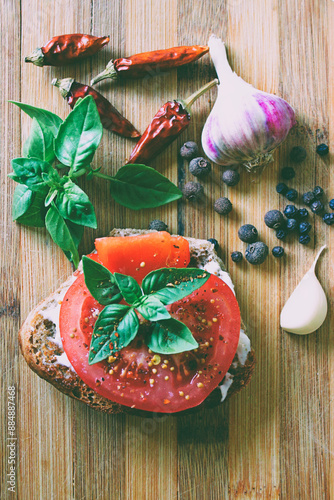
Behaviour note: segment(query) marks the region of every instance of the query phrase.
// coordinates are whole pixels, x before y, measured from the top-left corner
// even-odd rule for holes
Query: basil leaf
[[[153,352],[161,354],[175,354],[194,349],[198,347],[198,344],[187,326],[181,322],[173,318],[161,321],[156,324],[153,330],[148,337],[147,345]]]
[[[23,184],[30,188],[31,190],[36,192],[41,191],[46,193],[48,186],[47,179],[52,176],[55,171],[50,164],[44,161],[39,159],[29,158],[19,158],[12,160],[12,166],[15,176],[15,180],[21,184]],[[47,176],[43,176],[44,173]]]
[[[45,196],[43,193],[33,192],[25,185],[18,185],[15,190],[13,199],[12,218],[17,222],[28,226],[39,227],[45,227],[45,219],[46,209],[44,205],[44,200]]]
[[[49,128],[42,128],[36,118],[33,118],[32,127],[28,138],[23,147],[23,156],[28,157],[38,158],[47,162],[52,163],[55,158],[53,147],[54,136]]]
[[[76,224],[68,220],[65,221],[65,222],[69,230],[75,245],[77,249],[82,239],[84,228],[83,226]]]
[[[26,104],[10,100],[9,102],[14,104],[17,106],[32,118],[36,118],[36,119],[44,131],[46,129],[50,130],[54,137],[57,135],[60,126],[62,122],[62,119],[53,113],[49,111]]]
[[[154,169],[144,165],[126,165],[119,169],[115,176],[111,179],[110,184],[111,194],[115,201],[124,206],[134,210],[146,208],[152,208],[160,206],[178,199],[182,197],[181,191],[171,182],[165,177]]]
[[[57,189],[53,188],[51,188],[45,198],[45,207],[48,207],[52,202],[57,195],[58,191]]]
[[[143,296],[135,306],[138,312],[146,319],[153,322],[162,320],[167,319],[171,317],[169,313],[163,304],[156,298],[152,296]]]
[[[128,306],[119,304],[107,305],[101,312],[95,324],[90,347],[89,358],[89,364],[93,364],[103,360],[112,354],[127,346],[135,337],[138,331],[139,325],[139,321],[137,316],[133,309]]]
[[[95,102],[92,96],[87,96],[72,110],[60,127],[55,142],[55,153],[59,161],[63,164],[71,168],[74,173],[82,168],[90,164],[97,148],[101,140],[103,131],[100,119]]]
[[[150,272],[144,279],[142,283],[143,292],[147,295],[152,296],[158,299],[165,305],[170,304],[187,296],[197,289],[204,285],[211,275],[207,272],[196,268],[163,268]]]
[[[83,264],[83,269],[86,286],[93,297],[102,305],[107,305],[119,302],[122,300],[122,296],[116,284],[116,281],[114,276],[107,268],[95,261],[85,256],[82,258]]]
[[[140,287],[134,278],[118,273],[114,273],[114,276],[119,289],[125,301],[132,305],[136,303],[142,296],[142,291]]]
[[[62,217],[71,221],[77,224],[97,229],[97,223],[94,208],[87,195],[75,183],[69,180],[63,185],[63,189],[59,191],[55,203]]]
[[[52,201],[52,203],[46,215],[45,223],[48,231],[49,231],[50,235],[53,240],[64,252],[69,259],[74,265],[77,268],[80,260],[77,248],[73,238],[70,231],[63,218],[56,207]]]

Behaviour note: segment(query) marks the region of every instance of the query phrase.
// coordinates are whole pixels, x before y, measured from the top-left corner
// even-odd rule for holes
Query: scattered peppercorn
[[[276,192],[280,194],[285,195],[289,189],[287,185],[284,183],[280,183],[278,184],[277,184],[276,188]]]
[[[291,167],[286,167],[282,169],[281,174],[282,178],[287,180],[291,179],[295,177],[295,170]]]
[[[293,205],[287,205],[284,210],[284,215],[288,218],[296,218],[298,213],[298,209]]]
[[[308,218],[309,214],[308,210],[305,208],[298,209],[297,216],[298,220],[304,220]]]
[[[256,265],[261,264],[264,262],[268,255],[268,249],[267,245],[262,242],[257,241],[247,246],[245,253],[246,260],[250,263]]]
[[[183,193],[187,199],[187,200],[192,201],[196,201],[200,199],[200,198],[203,194],[203,187],[201,184],[194,182],[189,182],[184,185],[184,186],[182,190]]]
[[[294,189],[290,189],[286,192],[285,196],[289,201],[293,201],[297,199],[298,196],[298,192]]]
[[[238,231],[238,237],[239,237],[241,241],[248,243],[252,243],[258,240],[258,232],[256,228],[252,225],[250,224],[246,224],[242,226],[241,226]]]
[[[243,257],[242,253],[238,251],[235,251],[231,253],[231,257],[232,261],[237,263],[242,261]]]
[[[312,212],[318,215],[324,210],[324,206],[322,202],[320,200],[316,200],[311,204],[311,208],[310,206]]]
[[[232,208],[232,204],[228,198],[226,197],[221,197],[216,200],[214,204],[214,209],[218,214],[222,215],[226,215],[231,212]]]
[[[222,175],[222,179],[225,184],[231,187],[236,185],[239,183],[240,179],[240,175],[238,171],[231,169],[227,169],[229,170],[224,171]]]
[[[299,238],[299,242],[304,245],[308,244],[309,243],[311,239],[309,235],[307,234],[305,235],[301,235]]]
[[[264,219],[265,224],[270,228],[278,229],[279,228],[284,225],[284,218],[282,213],[278,210],[270,210],[265,214]]]
[[[214,245],[214,249],[216,252],[219,248],[219,244],[217,240],[213,238],[209,238],[208,241]]]
[[[307,154],[305,148],[304,148],[301,146],[297,146],[293,147],[290,153],[290,160],[294,162],[299,163],[303,161],[306,158]]]
[[[315,189],[314,187],[313,193],[316,199],[321,199],[324,193],[324,190],[319,186],[315,186]]]
[[[159,231],[166,231],[168,227],[163,221],[156,219],[154,220],[152,220],[149,224],[148,229]]]
[[[329,201],[329,206],[333,211],[334,209],[334,199],[333,199]]]
[[[296,230],[298,226],[298,224],[297,220],[293,218],[289,218],[286,223],[286,229],[288,232],[292,232]]]
[[[309,233],[312,228],[311,224],[308,222],[301,222],[299,225],[299,233],[301,234],[305,234]]]
[[[324,220],[325,224],[329,225],[329,226],[334,224],[334,213],[325,213],[323,217],[323,222]]]
[[[211,170],[211,165],[207,160],[202,157],[198,157],[192,159],[189,164],[189,172],[193,175],[197,177],[203,177],[209,174]]]
[[[316,148],[316,153],[320,156],[324,156],[328,154],[329,150],[329,148],[327,144],[321,143],[323,144],[319,144]]]
[[[287,230],[285,229],[278,229],[276,232],[276,237],[281,240],[285,239],[285,238],[287,235]]]
[[[273,256],[277,258],[281,258],[284,254],[284,248],[279,246],[275,246],[272,250],[272,252]]]
[[[184,143],[180,150],[180,156],[185,159],[190,160],[194,158],[198,155],[199,150],[197,144],[193,141],[189,141],[185,143]]]
[[[304,193],[302,197],[305,204],[309,206],[314,202],[315,198],[314,193],[310,191],[305,193]]]

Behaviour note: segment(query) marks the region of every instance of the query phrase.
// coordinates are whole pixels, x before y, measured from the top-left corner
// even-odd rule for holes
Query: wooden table
[[[284,244],[287,255],[280,261],[270,256],[262,267],[231,263],[230,251],[245,250],[236,233],[242,223],[253,223],[270,249],[279,242],[262,220],[267,209],[284,208],[286,201],[275,192],[281,167],[290,165],[289,152],[295,144],[306,147],[308,158],[296,168],[296,178],[289,183],[303,193],[318,184],[324,187],[328,199],[334,198],[333,153],[321,159],[315,152],[316,145],[324,141],[334,150],[334,2],[330,0],[204,0],[200,1],[178,0],[76,0],[68,1],[3,0],[1,4],[1,244],[1,301],[0,305],[2,377],[1,425],[3,450],[1,457],[3,475],[2,498],[37,499],[214,499],[243,498],[322,499],[334,498],[334,393],[333,262],[334,230],[312,215],[314,239],[306,248],[291,237]],[[298,123],[283,146],[275,154],[275,160],[259,179],[242,172],[240,185],[228,189],[221,181],[221,167],[215,166],[209,179],[203,182],[206,196],[203,204],[175,203],[159,209],[134,212],[115,204],[109,195],[107,184],[98,179],[84,185],[97,210],[98,230],[85,231],[81,252],[88,253],[96,236],[105,235],[112,227],[147,227],[150,220],[157,217],[167,222],[172,232],[203,238],[215,237],[234,281],[239,302],[257,357],[256,371],[249,386],[222,408],[182,418],[166,417],[159,421],[100,414],[61,394],[29,370],[18,349],[17,331],[30,309],[66,278],[72,267],[44,230],[23,227],[11,222],[11,201],[15,185],[5,174],[11,171],[10,160],[21,155],[22,146],[31,126],[30,119],[7,101],[12,99],[47,108],[63,117],[69,112],[67,104],[50,84],[52,78],[72,76],[87,84],[111,59],[143,51],[182,45],[205,44],[212,32],[226,40],[233,70],[255,86],[283,97],[296,109]],[[154,78],[117,85],[104,82],[98,87],[141,132],[160,106],[169,99],[186,97],[215,75],[208,55],[193,65]],[[326,242],[328,248],[318,265],[318,276],[328,295],[330,312],[323,327],[308,337],[285,334],[278,325],[282,306],[311,263],[317,249]],[[111,43],[97,57],[70,68],[41,68],[23,63],[24,56],[57,34],[76,32],[111,36]],[[201,130],[215,99],[216,89],[195,102],[191,127],[152,165],[175,183],[192,179],[186,166],[177,160],[179,147],[186,139],[200,141]],[[93,164],[108,173],[115,173],[131,150],[134,143],[106,132]],[[16,494],[7,492],[8,455],[6,414],[8,386],[16,387]],[[213,212],[214,199],[228,194],[235,209],[227,219]]]

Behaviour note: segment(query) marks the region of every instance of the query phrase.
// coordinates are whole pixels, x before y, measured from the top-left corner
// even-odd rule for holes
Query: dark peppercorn
[[[311,224],[308,222],[301,222],[299,225],[299,233],[301,234],[305,234],[309,233],[312,228]]]
[[[232,204],[229,199],[225,197],[221,197],[216,200],[214,204],[214,209],[218,214],[222,215],[226,215],[231,212],[232,208]]]
[[[288,218],[296,218],[298,213],[298,209],[293,205],[287,205],[284,210],[284,215]]]
[[[293,147],[290,153],[290,157],[291,161],[298,163],[302,162],[306,157],[307,155],[305,148],[304,148],[301,146],[297,146]]]
[[[329,150],[328,145],[323,143],[321,144],[319,144],[316,148],[316,153],[320,156],[324,156],[328,154]]]
[[[279,246],[275,246],[272,250],[272,252],[273,256],[277,258],[281,258],[284,254],[284,248]]]
[[[163,221],[156,219],[154,220],[152,220],[149,224],[149,229],[159,231],[166,231],[168,227]]]
[[[296,219],[290,218],[289,218],[286,223],[286,229],[288,232],[292,232],[296,230],[298,226],[298,223]]]
[[[287,192],[289,188],[288,187],[285,183],[281,183],[277,184],[276,188],[276,192],[280,194],[285,195]]]
[[[217,251],[219,247],[219,244],[217,240],[213,238],[209,238],[208,241],[214,245],[214,250]]]
[[[301,235],[299,238],[299,242],[304,245],[308,244],[309,243],[311,239],[309,235],[307,234],[305,235]]]
[[[190,161],[189,166],[189,172],[193,175],[197,177],[203,177],[209,174],[211,170],[211,164],[205,159],[201,157],[197,157],[199,158],[194,158]]]
[[[265,214],[264,219],[265,224],[270,228],[278,229],[279,228],[284,225],[284,218],[282,213],[278,210],[270,210]]]
[[[283,179],[287,180],[291,179],[295,177],[295,170],[291,167],[286,167],[282,169],[281,174]]]
[[[268,255],[268,249],[267,245],[262,242],[257,241],[247,246],[245,253],[246,260],[250,263],[256,265],[261,264],[264,262]]]
[[[309,214],[308,210],[305,208],[298,209],[297,216],[298,220],[304,220],[308,218]]]
[[[281,240],[285,239],[286,235],[287,237],[287,233],[286,229],[278,229],[276,232],[276,237]]]
[[[334,199],[333,199],[329,201],[329,206],[333,211],[334,209]]]
[[[286,192],[285,196],[289,201],[293,201],[297,199],[298,196],[298,192],[294,189],[290,189]]]
[[[242,253],[238,251],[235,251],[231,253],[231,257],[232,261],[238,263],[236,262],[241,262],[243,258],[243,257]]]
[[[184,143],[182,147],[180,149],[180,156],[185,159],[190,160],[198,155],[199,150],[197,144],[193,141],[189,141],[185,143]]]
[[[239,183],[240,179],[240,175],[238,171],[231,169],[227,169],[222,175],[222,179],[225,184],[231,187],[236,185]]]
[[[304,193],[302,197],[305,204],[309,206],[315,201],[315,197],[313,192],[309,191],[309,192]]]
[[[200,198],[203,194],[203,187],[201,184],[194,182],[189,182],[187,183],[186,183],[182,190],[182,191],[186,198],[190,201],[195,201],[200,199]]]
[[[258,232],[256,228],[252,225],[250,224],[246,224],[242,226],[241,226],[238,231],[238,236],[240,240],[247,243],[251,243],[255,242],[258,238]]]
[[[320,200],[316,200],[311,204],[311,208],[310,206],[312,212],[318,215],[321,214],[324,209],[324,205],[323,204]]]
[[[323,222],[324,220],[325,224],[329,225],[333,225],[334,223],[334,213],[325,213],[323,217]]]
[[[321,199],[324,193],[323,189],[319,186],[316,186],[313,191],[313,193],[316,199]]]

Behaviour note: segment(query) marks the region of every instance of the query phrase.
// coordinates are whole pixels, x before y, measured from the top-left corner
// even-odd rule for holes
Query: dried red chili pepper
[[[154,158],[170,144],[174,141],[181,132],[187,128],[190,122],[190,108],[196,99],[219,82],[217,78],[204,86],[192,95],[185,101],[179,100],[170,101],[163,105],[156,114],[133,150],[127,163],[145,164]]]
[[[173,68],[187,64],[197,60],[209,51],[209,46],[184,46],[161,50],[146,52],[134,55],[128,58],[122,58],[110,61],[105,70],[98,75],[91,81],[91,86],[102,80],[108,78],[114,79],[121,78],[135,78],[142,77]]]
[[[73,78],[67,78],[60,80],[56,79],[52,80],[52,84],[59,88],[60,93],[67,101],[69,105],[73,108],[78,99],[90,95],[94,98],[100,117],[102,125],[107,129],[112,131],[115,133],[124,137],[137,138],[141,135],[127,119],[121,115],[118,111],[107,99],[94,89],[87,85],[76,82]]]
[[[82,34],[68,34],[54,37],[42,47],[37,49],[29,56],[25,58],[25,62],[30,62],[38,66],[43,66],[47,65],[56,66],[61,66],[93,55],[103,48],[110,40],[110,36],[99,37]]]

